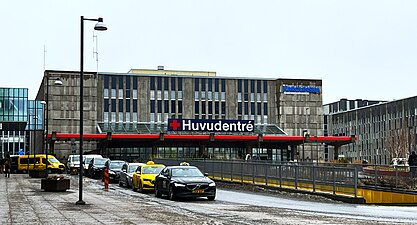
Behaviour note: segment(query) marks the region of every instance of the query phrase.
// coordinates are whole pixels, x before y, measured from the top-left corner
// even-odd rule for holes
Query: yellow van
[[[38,154],[34,155],[23,155],[19,156],[18,161],[18,171],[20,171],[24,173],[28,170],[45,170],[46,166],[46,155],[44,154]],[[59,162],[53,155],[48,155],[48,173],[64,173],[65,171],[65,166],[64,164]]]

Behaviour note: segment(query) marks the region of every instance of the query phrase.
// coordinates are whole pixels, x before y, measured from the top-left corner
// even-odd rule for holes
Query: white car
[[[67,162],[67,165],[66,165],[68,169],[70,174],[77,174],[79,170],[80,166],[80,156],[78,155],[69,155]]]

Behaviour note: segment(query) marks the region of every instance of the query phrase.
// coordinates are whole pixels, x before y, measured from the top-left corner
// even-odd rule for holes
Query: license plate
[[[199,189],[197,190],[193,190],[192,193],[204,193],[204,190]]]

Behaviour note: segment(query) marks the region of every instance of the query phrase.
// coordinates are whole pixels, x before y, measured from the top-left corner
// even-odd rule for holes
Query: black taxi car
[[[214,200],[216,195],[216,185],[214,181],[213,181],[200,171],[197,167],[193,166],[166,166],[156,177],[154,181],[154,191],[156,197],[161,197],[163,194],[168,196],[169,200],[173,200],[180,197],[188,198],[203,197],[207,197],[208,200]]]

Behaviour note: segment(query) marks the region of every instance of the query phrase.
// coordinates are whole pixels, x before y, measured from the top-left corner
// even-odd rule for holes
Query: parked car
[[[216,185],[214,181],[207,177],[207,175],[202,173],[197,167],[193,166],[168,166],[163,169],[160,174],[156,176],[154,183],[154,191],[156,197],[161,197],[163,194],[168,195],[169,199],[173,200],[179,197],[207,197],[208,200],[214,200],[216,195]]]
[[[67,162],[67,165],[66,165],[68,169],[70,174],[77,174],[80,168],[80,155],[69,155]]]
[[[132,178],[133,174],[140,165],[144,165],[144,163],[125,163],[122,167],[122,172],[120,172],[119,181],[119,186],[131,187],[132,185]]]
[[[126,163],[125,161],[117,160],[109,160],[105,163],[105,167],[108,168],[109,177],[109,181],[112,182],[118,182],[119,180],[119,175],[122,170],[122,166]],[[102,179],[103,181],[103,178]]]
[[[101,155],[93,154],[89,155],[83,155],[83,175],[88,175],[88,173],[89,165],[92,159],[95,158],[104,158]]]
[[[105,167],[105,163],[110,159],[106,158],[92,158],[88,166],[87,175],[88,177],[95,178],[101,178]]]
[[[149,161],[144,165],[139,166],[132,176],[132,190],[135,191],[137,190],[142,193],[147,190],[153,190],[155,185],[151,182],[155,180],[155,178],[165,166],[166,165],[160,164],[156,164],[152,161]]]

